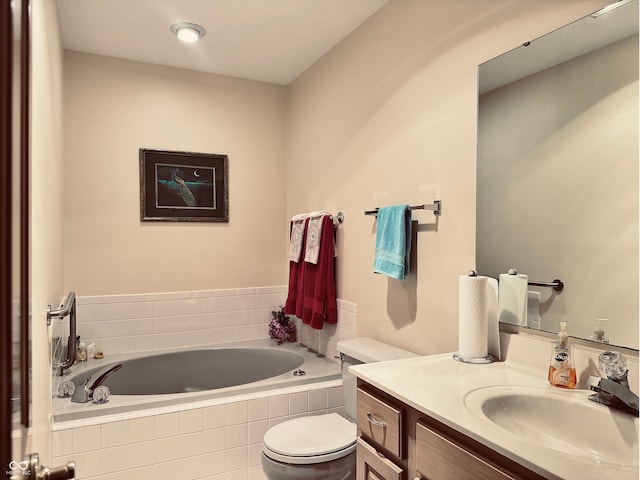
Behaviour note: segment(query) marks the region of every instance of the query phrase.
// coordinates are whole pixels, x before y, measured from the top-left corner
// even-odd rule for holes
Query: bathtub
[[[107,366],[122,362],[123,367],[109,376],[103,384],[110,388],[111,394],[108,404],[73,403],[69,398],[60,398],[54,395],[53,408],[53,419],[54,423],[74,421],[102,416],[125,415],[130,412],[145,410],[152,414],[162,411],[196,408],[217,403],[222,399],[258,396],[264,392],[315,383],[334,384],[340,380],[340,365],[335,361],[319,355],[299,344],[284,344],[276,347],[272,340],[262,339],[180,351],[155,351],[142,354],[108,355],[103,359],[75,364],[64,377],[57,377],[53,392],[57,392],[58,382],[70,380],[79,385],[92,374]]]

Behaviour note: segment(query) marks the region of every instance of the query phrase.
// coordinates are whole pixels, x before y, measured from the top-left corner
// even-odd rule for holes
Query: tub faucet
[[[592,391],[598,392],[589,397],[589,400],[604,404],[610,407],[622,410],[635,416],[639,416],[639,400],[638,396],[631,392],[627,378],[628,372],[626,365],[626,359],[622,354],[611,351],[606,351],[599,355],[599,365],[601,370],[606,374],[607,378],[592,376],[588,378],[587,383]]]
[[[118,370],[123,367],[122,363],[118,363],[106,366],[96,372],[88,378],[80,385],[75,389],[71,398],[71,402],[85,403],[92,400],[95,389],[105,381],[107,377]]]

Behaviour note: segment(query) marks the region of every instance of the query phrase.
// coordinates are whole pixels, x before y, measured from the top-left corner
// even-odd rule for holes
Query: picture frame
[[[228,169],[228,155],[145,149],[141,147],[139,151],[140,171],[140,218],[142,222],[155,221],[184,222],[229,222]]]

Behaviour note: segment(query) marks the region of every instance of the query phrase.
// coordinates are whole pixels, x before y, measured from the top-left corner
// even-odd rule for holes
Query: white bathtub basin
[[[591,459],[595,462],[623,466],[638,467],[638,418],[587,400],[587,391],[565,391],[553,388],[542,388],[526,386],[490,386],[472,390],[464,396],[465,407],[475,415],[485,421],[534,445],[574,456]]]

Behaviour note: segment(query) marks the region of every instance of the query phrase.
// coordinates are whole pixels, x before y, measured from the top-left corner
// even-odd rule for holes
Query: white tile
[[[255,295],[256,291],[256,289],[252,287],[250,288],[240,288],[235,290],[236,295],[238,296],[251,295]]]
[[[152,441],[145,442],[133,443],[129,445],[129,460],[130,468],[134,468],[152,465],[154,462],[154,442]]]
[[[100,452],[99,450],[83,453],[77,451],[73,455],[73,459],[76,463],[76,478],[85,478],[100,474]],[[58,463],[54,464],[58,466]]]
[[[202,421],[203,429],[210,429],[224,427],[226,424],[226,405],[217,405],[210,407],[204,408],[202,414]]]
[[[225,453],[226,453],[226,472],[248,467],[248,449],[245,445],[245,447],[232,448],[228,448]]]
[[[164,461],[177,460],[179,457],[179,437],[173,436],[154,440],[154,462],[156,463]]]
[[[186,320],[185,316],[166,316],[164,317],[155,317],[153,320],[153,329],[154,333],[180,332],[186,329]]]
[[[100,449],[100,425],[95,425],[93,426],[83,427],[77,428],[73,430],[73,452],[86,452]]]
[[[269,398],[260,398],[258,399],[250,400],[248,403],[248,421],[264,420],[269,418]]]
[[[202,432],[193,433],[179,436],[179,446],[180,458],[191,457],[198,455],[202,455],[203,451],[203,437]]]
[[[109,321],[105,320],[99,322],[99,338],[103,339],[104,338],[112,338],[117,337],[117,321]]]
[[[178,413],[171,413],[169,414],[164,414],[155,416],[155,438],[160,438],[178,435],[179,433],[179,417]]]
[[[289,404],[288,395],[277,395],[269,398],[269,417],[272,418],[287,416],[289,413]]]
[[[226,296],[224,297],[220,297],[219,300],[219,312],[228,312],[235,311],[235,296]]]
[[[69,430],[56,431],[52,432],[51,437],[51,454],[53,457],[60,456],[70,455],[74,452],[73,447],[73,430],[69,429]]]
[[[154,464],[151,468],[151,479],[155,480],[162,479],[175,479],[179,478],[180,472],[180,463],[178,459],[173,461],[168,461]],[[139,480],[135,478],[134,480]]]
[[[248,446],[248,465],[249,467],[253,466],[257,466],[261,465],[262,455],[262,443],[256,443]],[[253,480],[253,477],[249,477],[252,479]]]
[[[308,397],[307,392],[297,392],[299,393],[289,394],[289,414],[296,414],[303,413],[308,411]]]
[[[248,326],[244,325],[240,325],[242,326],[237,326],[233,327],[234,331],[234,341],[242,341],[250,339],[249,335],[249,331]]]
[[[325,409],[328,407],[327,393],[326,389],[322,389],[318,390],[313,390],[309,391],[308,395],[309,401],[309,412]]]
[[[120,354],[136,352],[136,337],[120,337],[116,338],[116,353]]]
[[[229,311],[227,312],[223,312],[219,313],[218,318],[218,322],[220,327],[232,327],[234,326],[236,321],[235,316],[235,312],[233,311]]]
[[[176,299],[178,300],[154,301],[152,304],[152,316],[155,318],[163,316],[179,316],[188,314],[187,307],[187,299]]]
[[[229,470],[226,474],[225,480],[248,480],[248,472],[246,468],[236,470],[230,471]]]
[[[340,387],[331,387],[327,389],[327,396],[328,400],[327,407],[330,408],[339,407],[343,406],[344,402],[344,398],[343,387],[339,386]]]
[[[180,480],[189,480],[198,479],[202,478],[203,474],[203,460],[201,456],[197,456],[199,457],[181,458],[179,462],[179,477],[176,477]]]
[[[218,451],[225,450],[226,446],[226,427],[217,428],[203,431],[202,438],[203,450],[205,453]]]
[[[229,449],[230,448],[243,447],[248,445],[248,425],[246,424],[236,425],[226,427],[226,448]]]
[[[124,445],[129,443],[129,425],[128,421],[121,421],[119,422],[107,423],[101,425],[101,448],[106,448]]]
[[[252,480],[268,480],[263,471],[261,466],[250,466],[247,471],[248,471],[248,478]]]
[[[269,420],[259,420],[261,421],[251,422],[248,425],[248,438],[247,440],[249,445],[258,443],[262,445],[264,435],[269,428]]]
[[[236,310],[234,313],[234,325],[237,326],[245,326],[252,322],[250,320],[251,316],[251,312],[253,311],[247,310]]]
[[[129,469],[129,450],[128,446],[119,446],[117,447],[100,449],[100,470],[101,474],[110,473]]]
[[[234,425],[242,423],[246,423],[248,419],[248,401],[242,401],[240,402],[236,402],[230,403],[226,405],[226,425]]]
[[[203,455],[203,475],[213,475],[218,474],[225,473],[226,469],[226,456],[225,451],[221,451],[217,452],[214,452]]]
[[[153,350],[165,349],[178,348],[184,347],[186,343],[185,341],[188,337],[188,332],[182,332],[161,333],[152,335],[153,341]]]
[[[193,298],[187,300],[187,314],[200,314],[204,313],[217,312],[219,307],[219,298],[211,296],[213,297]]]
[[[153,350],[153,337],[150,335],[137,335],[135,338],[135,352],[145,352]]]
[[[184,411],[179,413],[179,433],[182,434],[198,432],[202,431],[203,423],[203,413],[202,409],[193,409],[195,410]]]

